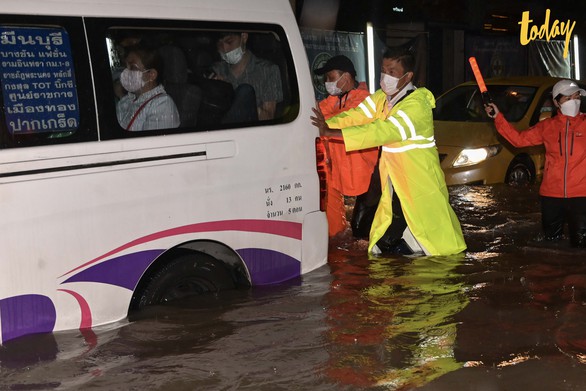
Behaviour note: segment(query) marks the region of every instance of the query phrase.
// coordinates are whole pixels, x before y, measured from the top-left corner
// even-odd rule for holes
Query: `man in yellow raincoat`
[[[432,109],[436,106],[433,94],[425,88],[415,88],[411,82],[415,63],[412,53],[399,49],[390,49],[384,54],[381,69],[381,89],[368,97],[356,108],[348,110],[326,121],[319,110],[313,109],[315,116],[311,117],[312,123],[320,129],[320,136],[342,137],[347,151],[359,150],[378,146],[382,146],[379,170],[383,191],[371,229],[368,249],[372,254],[388,253],[411,254],[422,252],[427,255],[450,255],[462,252],[466,247],[459,222],[449,203],[449,196],[443,172],[440,166],[434,135]]]

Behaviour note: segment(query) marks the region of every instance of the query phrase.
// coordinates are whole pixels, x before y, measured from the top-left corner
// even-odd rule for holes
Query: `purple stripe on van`
[[[31,294],[11,297],[0,300],[0,316],[2,331],[2,342],[4,342],[25,335],[39,333],[52,332],[54,328],[56,320],[56,311],[53,303],[47,296]]]
[[[78,273],[63,282],[63,284],[71,282],[98,282],[122,287],[133,291],[138,281],[148,266],[164,251],[160,250],[149,250],[140,252],[125,255],[111,259],[93,266]]]
[[[301,265],[299,261],[294,258],[280,252],[266,249],[255,248],[239,249],[237,251],[244,261],[248,268],[252,281],[252,285],[261,285],[272,284],[282,282],[299,276],[301,271]]]
[[[264,233],[274,235],[292,238],[298,240],[302,240],[302,224],[298,223],[282,221],[258,220],[227,220],[225,221],[218,221],[192,224],[161,231],[145,236],[136,239],[110,251],[96,258],[78,266],[58,277],[63,277],[92,264],[96,264],[103,259],[135,246],[154,241],[163,238],[191,233],[202,232],[236,231]]]

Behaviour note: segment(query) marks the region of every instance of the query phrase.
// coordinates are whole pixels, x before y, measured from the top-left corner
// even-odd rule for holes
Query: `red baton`
[[[480,91],[482,93],[487,92],[487,89],[482,75],[479,68],[476,60],[475,57],[469,57],[469,62]]]
[[[469,62],[471,67],[478,86],[482,96],[483,102],[486,105],[493,102],[489,94],[483,77],[481,73],[476,60],[475,57],[470,57]],[[494,115],[494,109],[491,110],[491,115]]]

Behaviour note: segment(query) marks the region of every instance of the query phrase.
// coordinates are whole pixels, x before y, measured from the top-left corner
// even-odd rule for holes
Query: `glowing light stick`
[[[471,67],[478,86],[481,93],[482,98],[485,105],[492,103],[492,99],[489,94],[483,77],[481,73],[476,60],[475,57],[470,57],[469,62]],[[494,109],[492,109],[490,115],[494,115]]]
[[[475,57],[471,57],[470,56],[469,61],[471,67],[478,86],[481,93],[483,93],[487,92],[487,89],[482,75],[479,68],[476,60]]]

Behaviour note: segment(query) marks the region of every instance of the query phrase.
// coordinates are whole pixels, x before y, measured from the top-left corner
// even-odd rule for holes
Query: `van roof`
[[[3,2],[0,14],[47,15],[76,16],[113,17],[127,18],[208,20],[218,20],[218,14],[222,15],[222,20],[242,22],[265,22],[270,21],[276,23],[294,19],[291,6],[288,0],[247,0],[243,1],[225,0],[101,0],[20,0],[16,1]]]

